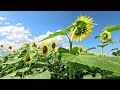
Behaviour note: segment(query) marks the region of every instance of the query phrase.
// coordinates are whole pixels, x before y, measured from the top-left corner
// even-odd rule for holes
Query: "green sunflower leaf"
[[[45,39],[39,40],[42,41],[55,37],[59,35],[66,35],[68,31],[69,31],[72,26],[69,27],[65,29],[54,33],[49,35],[50,36],[43,38]]]
[[[44,71],[46,72],[36,74],[28,75],[24,78],[26,79],[50,79],[51,77],[51,73],[48,71]]]
[[[93,76],[92,78],[92,75],[88,74],[90,75],[87,75],[83,76],[83,79],[101,79],[102,78],[101,74],[97,73],[94,78]]]
[[[86,49],[88,50],[97,49],[95,48],[97,47],[92,47],[90,48]]]
[[[91,55],[84,55],[78,56],[68,53],[63,53],[62,56],[62,60],[61,58],[62,61],[73,62],[81,64],[86,65],[92,68],[92,67],[96,67],[101,69],[102,70],[107,70],[114,73],[120,73],[120,58],[116,57],[111,57],[105,56],[107,57],[102,57]]]
[[[114,41],[114,43],[111,39],[108,41],[106,41],[110,44],[115,44],[120,43],[120,39],[119,41]]]
[[[65,48],[61,47],[58,48],[58,53],[61,53],[59,54],[64,53],[69,53],[69,50]]]
[[[103,29],[103,30],[107,30],[107,31],[111,32],[115,31],[120,30],[120,25],[114,25],[116,26],[110,25],[109,25],[104,28]]]
[[[100,35],[96,36],[95,35],[95,39],[100,38]]]
[[[102,45],[98,45],[98,47],[102,47],[103,48],[109,44],[104,44]]]
[[[78,51],[78,47],[76,46],[77,47],[73,47],[72,50],[72,54],[76,54]]]
[[[116,50],[118,50],[118,48],[113,48],[115,49],[111,49],[111,51]]]

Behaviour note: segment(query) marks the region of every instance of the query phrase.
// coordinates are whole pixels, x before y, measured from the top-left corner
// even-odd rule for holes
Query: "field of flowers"
[[[120,49],[118,48],[113,48],[111,51],[113,55],[114,56],[106,56],[103,51],[104,51],[104,47],[106,47],[110,44],[116,44],[120,43],[120,40],[116,41],[112,41],[111,34],[113,32],[120,30],[120,25],[116,25],[116,26],[109,25],[102,29],[100,35],[95,36],[95,39],[97,39],[100,41],[100,45],[93,47],[85,49],[84,47],[80,45],[73,47],[73,40],[79,42],[77,41],[81,41],[90,36],[95,25],[96,26],[97,26],[96,22],[95,24],[93,18],[81,15],[76,20],[72,25],[64,29],[49,35],[49,36],[44,38],[44,39],[39,41],[35,41],[35,39],[30,45],[27,41],[24,45],[17,49],[13,50],[13,48],[10,44],[7,49],[3,49],[4,45],[0,44],[0,51],[2,55],[0,57],[0,79],[119,79],[120,77]],[[55,37],[60,35],[63,35],[68,38],[69,42],[69,49],[61,47],[56,48],[56,42],[55,40],[51,41],[51,42],[50,46],[45,40]],[[101,48],[100,49],[100,53],[98,54],[89,52],[90,50],[95,49],[97,47]],[[42,42],[41,46],[37,46],[36,42]]]

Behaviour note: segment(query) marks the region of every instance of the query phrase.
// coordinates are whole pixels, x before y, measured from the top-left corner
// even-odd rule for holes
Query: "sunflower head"
[[[53,40],[50,45],[50,49],[51,51],[55,51],[56,46],[56,42],[57,41]]]
[[[78,51],[81,55],[85,52],[84,51],[82,46],[78,46]]]
[[[48,51],[48,43],[44,42],[42,43],[40,48],[42,49],[42,55],[45,56],[47,55]]]
[[[104,42],[108,42],[106,41],[110,40],[111,36],[111,33],[106,30],[104,32],[100,34],[101,41]]]
[[[9,44],[8,49],[10,49],[11,51],[12,47],[11,44],[10,46]]]
[[[29,47],[29,43],[27,42],[26,41],[24,45],[26,46],[24,47]]]
[[[36,41],[34,39],[32,42],[32,47],[37,48]]]
[[[3,44],[1,44],[0,47],[3,48]]]
[[[33,57],[32,59],[32,56],[29,55],[28,57],[27,55],[26,62],[32,61]]]
[[[73,34],[73,39],[77,41],[80,40],[81,41],[84,39],[82,38],[87,38],[91,33],[93,28],[92,23],[93,25],[93,19],[89,17],[83,16],[82,16],[78,17],[78,19],[73,23],[73,27],[70,28],[71,32],[70,33],[71,37]]]

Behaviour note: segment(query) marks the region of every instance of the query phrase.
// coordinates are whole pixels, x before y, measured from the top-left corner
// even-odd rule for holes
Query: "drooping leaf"
[[[97,67],[103,70],[107,70],[115,73],[120,73],[120,62],[119,58],[115,57],[109,57],[105,56],[107,57],[102,57],[90,55],[84,55],[78,56],[68,53],[63,53],[62,56],[63,54],[62,58],[63,56],[62,60],[64,61],[73,62],[85,65],[88,65],[90,67]]]
[[[104,28],[103,29],[103,30],[107,30],[107,31],[111,32],[115,31],[120,30],[120,25],[114,25],[116,26],[110,25],[109,25]]]
[[[35,74],[25,76],[25,79],[50,79],[51,77],[51,73],[48,71],[44,71],[46,72]]]
[[[88,50],[97,49],[95,48],[97,47],[92,47],[90,48],[86,49]]]
[[[58,48],[58,53],[61,53],[59,54],[64,53],[69,53],[69,50],[65,48],[61,47]]]
[[[95,35],[95,39],[100,38],[100,35],[96,36]]]
[[[111,51],[116,50],[118,50],[118,48],[113,48],[115,49],[111,49]]]
[[[114,41],[114,43],[111,39],[108,41],[106,41],[110,44],[115,44],[120,43],[120,41]]]

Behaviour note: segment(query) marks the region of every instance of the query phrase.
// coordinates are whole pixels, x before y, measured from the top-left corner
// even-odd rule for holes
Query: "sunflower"
[[[51,51],[55,51],[56,45],[56,41],[54,39],[50,45],[50,49]]]
[[[27,47],[29,47],[29,43],[27,42],[26,41],[24,45]]]
[[[41,46],[42,51],[42,55],[45,56],[47,55],[48,51],[48,43],[44,42],[43,42]]]
[[[10,44],[8,47],[11,51],[12,47]]]
[[[32,61],[33,57],[32,59],[32,56],[28,55],[30,56],[27,56],[26,60],[27,62]]]
[[[73,39],[77,41],[80,40],[81,41],[84,39],[82,38],[87,38],[91,33],[93,28],[92,23],[93,25],[93,19],[89,17],[83,16],[82,16],[78,17],[78,19],[73,23],[73,27],[70,28],[70,32],[71,30],[70,35],[72,36],[73,34]]]
[[[3,44],[1,44],[0,46],[2,49],[3,45]]]
[[[101,41],[104,42],[108,42],[106,41],[110,40],[111,36],[111,33],[106,30],[104,32],[100,34]]]
[[[85,52],[84,51],[82,46],[78,46],[78,51],[81,55]]]
[[[32,47],[37,48],[36,41],[34,39],[32,42]]]

